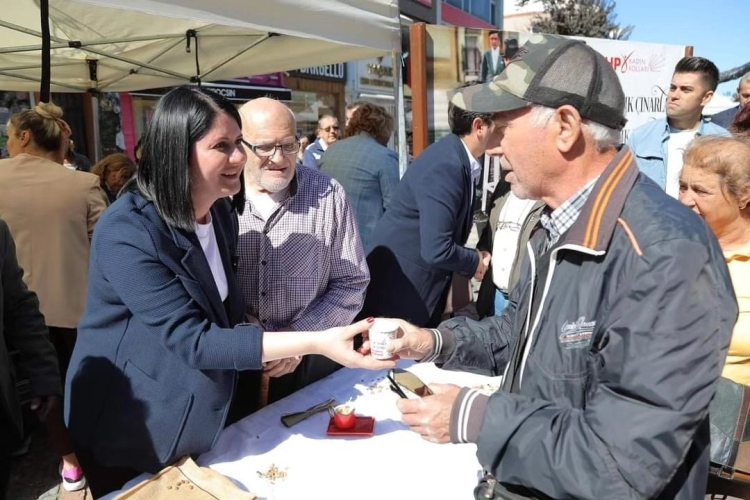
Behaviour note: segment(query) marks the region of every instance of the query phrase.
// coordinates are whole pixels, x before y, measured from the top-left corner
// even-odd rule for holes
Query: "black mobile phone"
[[[389,371],[387,375],[391,386],[391,389],[404,399],[412,399],[426,396],[434,394],[430,390],[417,376],[410,372],[405,370],[396,368]]]

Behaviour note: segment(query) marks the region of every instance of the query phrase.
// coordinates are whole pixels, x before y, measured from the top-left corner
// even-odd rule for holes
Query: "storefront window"
[[[121,116],[120,95],[117,93],[102,93],[99,99],[99,119],[100,137],[101,157],[103,158],[111,154],[122,152],[126,150],[125,140],[122,128]]]
[[[494,11],[495,7],[494,2],[491,3],[491,0],[446,0],[447,3],[455,7],[476,17],[486,21],[493,25],[495,21],[494,17],[495,15]]]
[[[300,136],[310,133],[315,133],[319,117],[328,114],[336,116],[335,109],[335,98],[334,94],[330,94],[298,91],[292,91],[292,101],[287,103],[294,113],[297,121],[297,135]]]
[[[470,81],[477,80],[480,76],[482,56],[482,52],[479,48],[479,39],[480,33],[476,33],[466,30],[465,35],[464,57],[463,62],[463,69],[466,81]]]
[[[136,141],[145,134],[148,125],[152,118],[158,102],[158,97],[151,97],[133,96],[133,105],[135,132]]]
[[[4,158],[8,156],[6,147],[7,141],[7,125],[10,117],[14,114],[30,108],[30,97],[28,92],[0,92],[0,158]]]
[[[297,136],[315,132],[319,117],[328,114],[336,115],[335,110],[335,99],[334,94],[298,91],[291,91],[292,100],[282,102],[290,107],[295,114],[297,122]],[[159,100],[158,96],[132,95],[134,129],[136,141],[145,134],[148,125],[152,118]],[[238,109],[247,101],[232,101]]]

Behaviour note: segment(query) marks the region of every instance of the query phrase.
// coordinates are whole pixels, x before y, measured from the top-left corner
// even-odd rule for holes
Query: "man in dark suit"
[[[505,40],[504,45],[504,65],[507,67],[513,59],[519,50],[518,42],[516,38],[510,38]]]
[[[411,165],[394,192],[388,209],[373,231],[370,242],[371,251],[367,260],[372,275],[361,316],[380,316],[404,318],[421,326],[433,326],[438,324],[444,310],[453,272],[468,278],[481,279],[489,264],[490,254],[464,247],[470,233],[475,182],[481,170],[477,158],[481,156],[496,136],[492,114],[467,112],[451,104],[449,108],[449,121],[452,133],[426,149]]]
[[[483,56],[481,68],[481,81],[484,82],[491,80],[496,76],[500,74],[505,67],[503,55],[500,50],[500,33],[497,31],[490,31],[489,38],[491,49],[485,52]]]
[[[10,360],[9,349],[15,349],[20,353],[18,366],[29,380],[32,394],[31,407],[43,420],[53,405],[61,404],[62,388],[55,351],[50,341],[44,319],[39,309],[39,302],[35,293],[29,290],[23,280],[23,271],[18,265],[14,241],[6,223],[0,219],[0,498],[5,498],[10,469],[10,455],[23,438],[23,426],[21,410],[15,385],[16,381]]]
[[[711,118],[711,122],[728,129],[731,126],[739,112],[742,108],[750,103],[750,71],[741,78],[737,88],[738,102],[737,106],[736,106],[715,114]]]

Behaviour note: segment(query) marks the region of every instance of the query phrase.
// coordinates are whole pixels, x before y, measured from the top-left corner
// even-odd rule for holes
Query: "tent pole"
[[[147,62],[150,63],[154,61],[171,50],[175,47],[182,43],[183,37],[177,39],[175,43],[170,45],[163,50],[156,54]],[[128,77],[132,74],[138,74],[140,67],[139,69],[133,70],[129,73],[125,74],[119,78],[109,81],[106,85],[106,87],[111,87],[115,84]],[[100,86],[100,90],[102,89]]]
[[[156,72],[161,73],[181,79],[190,81],[190,77],[186,75],[171,71],[143,62],[138,61],[127,57],[116,55],[100,50],[84,46],[81,46],[80,50],[115,60],[127,63],[142,68],[149,69]]]
[[[393,83],[394,87],[394,96],[396,100],[397,118],[398,149],[399,161],[399,178],[403,177],[408,166],[408,148],[406,136],[406,125],[404,96],[402,78],[402,65],[403,61],[401,55],[394,50],[392,53],[392,66],[394,69]]]
[[[18,75],[8,72],[0,70],[0,75],[21,80],[33,82],[39,82],[39,79]],[[50,83],[60,87],[67,88],[77,92],[86,91],[86,88],[82,87],[79,87],[60,82],[50,80]],[[43,100],[39,102],[44,102]]]
[[[268,39],[273,35],[269,33],[257,40],[234,55],[217,64],[208,70],[203,74],[203,79],[209,75],[213,72],[217,70],[248,51],[256,46],[260,43]]]
[[[40,96],[40,100],[46,103],[50,102],[50,87],[51,71],[50,64],[51,60],[50,47],[51,42],[50,38],[49,19],[49,0],[40,0],[40,17],[42,40],[42,64],[41,73]]]
[[[427,44],[426,25],[421,22],[410,26],[410,55],[412,102],[412,112],[413,154],[414,158],[418,157],[424,149],[428,148],[428,125],[427,74],[426,69],[427,63],[426,50]]]
[[[201,86],[201,77],[199,59],[199,44],[197,34],[195,30],[191,29],[186,31],[186,52],[189,53],[191,52],[191,38],[195,39],[195,64],[196,68],[195,72],[195,76],[190,78],[191,83],[197,83],[198,88],[202,87]]]
[[[91,92],[91,103],[93,126],[93,136],[95,148],[95,164],[99,162],[102,156],[100,126],[99,110],[100,112],[98,92],[95,93]]]

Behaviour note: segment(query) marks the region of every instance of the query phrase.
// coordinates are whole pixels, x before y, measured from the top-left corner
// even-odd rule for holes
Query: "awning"
[[[175,86],[190,83],[215,81],[373,57],[400,50],[399,8],[397,0],[255,0],[248,2],[231,0],[49,0],[49,20],[51,51],[51,91],[56,92],[84,92],[90,90],[114,92]],[[39,91],[42,62],[41,12],[39,0],[12,0],[3,11],[0,21],[0,90]]]
[[[283,87],[267,87],[263,86],[247,85],[230,81],[223,81],[219,82],[205,83],[201,86],[206,90],[214,92],[232,101],[242,102],[261,97],[268,97],[282,101],[291,101],[292,97],[291,90]],[[136,96],[160,97],[169,91],[171,87],[164,88],[146,89],[131,92],[131,95]]]

